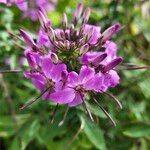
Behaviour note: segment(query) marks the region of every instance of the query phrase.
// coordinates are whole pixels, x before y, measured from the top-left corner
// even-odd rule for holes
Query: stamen
[[[50,124],[52,124],[54,120],[55,115],[57,111],[59,104],[57,102],[57,104],[51,113],[49,121]]]
[[[64,114],[62,122],[61,120],[58,125],[59,127],[62,126],[65,120],[68,113],[69,108],[68,106]]]
[[[21,107],[20,106],[19,110],[23,110],[35,102],[44,94],[46,94],[44,93],[48,91],[50,87],[49,87],[41,93],[38,97],[28,102]]]
[[[94,97],[93,99],[94,101],[105,114],[110,120],[113,125],[116,126],[116,123],[115,122],[109,114],[98,102]]]
[[[22,73],[24,71],[20,70],[2,70],[4,71],[0,71],[0,74],[13,73]]]
[[[94,122],[93,116],[92,115],[85,102],[81,96],[83,102],[83,106],[84,106],[92,122]]]
[[[150,66],[140,66],[142,67],[138,66],[134,66],[134,67],[120,68],[115,69],[118,70],[134,70],[145,69],[149,69],[150,67]]]
[[[122,109],[122,105],[118,99],[113,95],[107,92],[104,92],[104,94],[105,94],[112,98],[118,105],[120,109]]]

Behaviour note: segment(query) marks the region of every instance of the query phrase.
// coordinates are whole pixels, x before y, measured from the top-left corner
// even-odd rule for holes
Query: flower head
[[[27,49],[25,51],[25,55],[29,63],[30,71],[25,72],[25,77],[31,79],[35,87],[39,90],[43,92],[42,95],[43,99],[52,101],[58,104],[67,104],[69,107],[76,106],[82,103],[86,104],[87,94],[92,100],[91,93],[95,94],[104,93],[111,87],[115,87],[119,82],[119,76],[117,73],[116,67],[122,62],[122,58],[117,55],[117,47],[115,43],[110,40],[112,36],[119,31],[120,27],[118,23],[112,26],[103,32],[101,34],[101,27],[87,24],[90,14],[90,7],[84,10],[82,4],[79,4],[76,9],[73,18],[72,23],[68,26],[68,20],[66,14],[63,15],[62,20],[62,29],[53,29],[49,20],[45,12],[42,8],[39,8],[38,14],[41,26],[36,43],[24,30],[20,30],[20,34],[24,39],[27,45]]]

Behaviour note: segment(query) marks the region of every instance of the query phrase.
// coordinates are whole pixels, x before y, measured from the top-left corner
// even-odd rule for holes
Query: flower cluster
[[[36,21],[38,18],[38,7],[42,7],[43,8],[48,12],[48,11],[52,11],[55,7],[57,3],[57,0],[0,0],[0,3],[2,3],[6,4],[10,6],[10,5],[15,4],[23,13],[25,17],[29,17],[34,21]]]
[[[92,94],[105,93],[109,88],[114,87],[119,83],[119,76],[116,67],[122,62],[122,58],[117,55],[117,45],[111,41],[112,36],[118,32],[121,27],[119,23],[113,25],[101,33],[101,27],[87,24],[90,14],[90,9],[88,8],[84,10],[82,4],[79,4],[76,9],[71,23],[69,26],[66,14],[63,15],[62,20],[62,29],[52,29],[51,24],[43,8],[39,8],[38,14],[41,26],[36,43],[31,37],[28,33],[23,30],[20,30],[20,33],[24,40],[27,45],[25,52],[25,57],[26,57],[30,67],[30,71],[27,71],[24,73],[25,77],[31,79],[35,87],[42,92],[41,97],[46,100],[50,100],[58,104],[67,104],[69,107],[76,106],[82,103],[85,104],[86,97]]]

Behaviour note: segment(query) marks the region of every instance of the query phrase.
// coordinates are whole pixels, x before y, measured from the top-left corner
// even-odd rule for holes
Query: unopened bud
[[[67,24],[68,20],[67,22],[67,17],[65,13],[64,12],[62,19],[62,25],[63,29],[67,30],[65,29],[67,29]]]
[[[67,50],[70,49],[70,43],[67,39],[64,43],[65,46]]]
[[[113,60],[109,63],[103,68],[102,72],[106,72],[114,68],[121,63],[122,63],[123,59],[120,57],[117,58]]]
[[[115,24],[104,31],[101,36],[102,38],[102,42],[106,42],[108,40],[115,34],[119,31],[121,27],[119,23],[117,23]]]
[[[65,69],[65,71],[62,71],[61,76],[63,82],[64,80],[64,83],[67,79],[68,77],[68,73]]]
[[[55,40],[55,34],[54,30],[50,27],[48,29],[48,35],[50,38],[53,43]]]
[[[21,29],[19,30],[21,35],[28,46],[33,47],[31,48],[35,47],[35,44],[32,38],[28,33]]]
[[[56,64],[58,63],[58,57],[55,53],[51,53],[51,56],[50,54],[52,62]]]
[[[106,55],[108,54],[104,53],[100,55],[95,58],[92,62],[92,63],[94,66],[98,66],[100,63],[101,62],[108,56]]]
[[[38,11],[38,15],[39,19],[40,22],[42,27],[45,28],[46,28],[50,27],[50,23],[51,24],[49,19],[48,18],[46,13],[45,10],[40,7]]]
[[[89,49],[89,46],[90,45],[87,44],[83,45],[80,49],[80,55],[87,53]]]
[[[90,12],[91,12],[90,8],[89,8],[85,9],[85,10],[83,14],[83,24],[86,24],[88,21],[90,16]]]
[[[79,3],[75,11],[73,21],[73,23],[76,27],[76,25],[78,21],[81,16],[83,9],[83,4],[81,3]]]

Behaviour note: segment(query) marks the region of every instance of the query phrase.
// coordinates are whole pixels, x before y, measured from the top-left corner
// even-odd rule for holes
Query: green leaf
[[[20,149],[24,150],[29,143],[37,136],[40,126],[39,121],[37,120],[33,120],[33,121],[26,123],[21,130],[20,133],[19,132],[22,142],[22,148]]]
[[[19,141],[19,139],[15,138],[14,138],[9,148],[9,150],[20,150]]]
[[[95,146],[96,147],[101,150],[106,150],[105,140],[104,139],[103,134],[100,128],[96,124],[91,122],[84,114],[80,114],[80,116],[82,124],[84,124],[84,129],[83,129],[85,133],[89,139]]]
[[[132,126],[126,129],[123,133],[125,135],[129,137],[136,138],[148,136],[150,135],[150,124],[146,124],[143,123],[139,124],[135,124]]]

